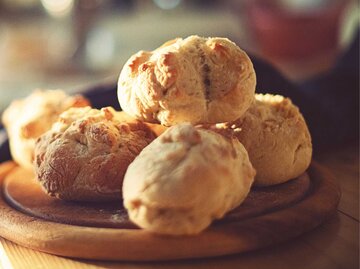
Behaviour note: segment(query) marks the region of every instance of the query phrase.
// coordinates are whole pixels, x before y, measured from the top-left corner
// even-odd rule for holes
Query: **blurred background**
[[[270,62],[292,82],[299,83],[330,69],[342,51],[346,50],[357,31],[359,24],[359,8],[357,0],[222,0],[42,0],[0,0],[0,114],[13,98],[23,97],[36,88],[62,89],[72,92],[107,78],[116,78],[126,60],[134,53],[141,49],[152,50],[168,40],[193,34],[204,36],[217,36],[228,37],[248,52]]]

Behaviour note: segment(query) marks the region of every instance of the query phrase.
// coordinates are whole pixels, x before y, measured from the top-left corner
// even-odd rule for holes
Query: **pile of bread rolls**
[[[56,102],[50,101],[55,92],[38,92],[24,100],[15,102],[4,112],[3,121],[9,133],[11,150],[14,160],[26,167],[33,163],[37,177],[45,192],[60,199],[76,201],[87,201],[122,200],[131,220],[140,227],[159,234],[178,235],[196,234],[207,228],[213,220],[221,218],[228,212],[241,204],[248,194],[252,185],[267,186],[282,183],[297,177],[305,171],[310,164],[312,152],[311,138],[304,119],[296,106],[287,98],[280,96],[255,94],[256,76],[251,60],[243,50],[226,38],[206,38],[191,36],[184,39],[179,38],[168,42],[153,51],[141,51],[132,56],[123,67],[118,82],[118,99],[124,112],[118,112],[110,107],[99,110],[86,106],[86,99],[78,103],[78,97],[56,97]],[[35,96],[42,94],[41,98],[34,105]],[[54,107],[53,112],[46,112]]]
[[[46,91],[38,89],[33,92],[30,96],[22,100],[14,100],[4,112],[2,116],[2,121],[8,133],[12,158],[20,165],[28,169],[33,169],[33,162],[35,143],[36,139],[49,130],[54,122],[56,122],[61,113],[72,107],[82,107],[90,105],[89,101],[80,95],[74,96],[69,96],[60,90],[52,90]]]

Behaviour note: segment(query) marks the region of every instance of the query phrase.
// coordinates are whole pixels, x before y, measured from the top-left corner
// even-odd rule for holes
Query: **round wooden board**
[[[76,225],[91,227],[133,229],[138,228],[129,219],[120,199],[116,201],[105,203],[89,203],[69,202],[50,197],[43,192],[32,171],[25,170],[18,167],[11,172],[3,181],[3,189],[4,197],[8,203],[16,209],[31,216],[55,222]],[[310,179],[305,172],[303,175],[286,183],[270,187],[262,188],[253,188],[249,195],[241,205],[230,212],[221,220],[214,222],[217,224],[232,221],[238,221],[288,207],[301,199],[306,195],[310,188]]]
[[[50,211],[47,218],[45,213],[49,210],[49,204],[42,204],[41,210],[34,208],[29,199],[22,200],[28,195],[20,195],[18,187],[23,184],[20,179],[26,180],[31,188],[37,190],[30,178],[32,174],[15,167],[13,163],[0,164],[0,185],[2,190],[0,194],[0,236],[19,244],[33,249],[57,255],[80,258],[106,260],[128,260],[139,261],[179,259],[218,256],[254,250],[291,239],[318,226],[335,212],[340,198],[340,191],[332,176],[316,163],[312,163],[308,171],[310,180],[305,176],[295,180],[288,186],[302,182],[299,186],[306,187],[301,192],[292,190],[294,194],[300,195],[284,202],[276,198],[276,194],[279,190],[275,188],[256,190],[264,194],[259,196],[267,199],[272,196],[272,201],[277,201],[275,206],[261,206],[254,200],[252,205],[251,199],[246,203],[233,211],[222,221],[217,222],[199,235],[193,236],[172,237],[155,235],[144,230],[138,229],[128,222],[129,227],[115,228],[86,227],[77,225],[98,226],[107,226],[103,223],[87,219],[83,222],[76,225],[65,224],[66,220],[59,218],[56,212],[64,212],[60,210]],[[290,187],[279,186],[284,193],[291,193]],[[86,207],[91,209],[90,205],[68,205],[64,206]],[[304,185],[304,182],[310,182],[310,189]],[[115,209],[111,209],[105,214],[112,214]],[[48,201],[41,195],[41,201]],[[76,217],[74,213],[69,219]],[[50,203],[55,202],[49,198]],[[28,192],[23,188],[24,193]]]

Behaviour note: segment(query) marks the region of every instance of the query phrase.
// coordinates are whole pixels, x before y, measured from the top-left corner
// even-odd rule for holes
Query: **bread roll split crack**
[[[205,38],[197,36],[191,36],[184,39],[179,38],[169,42],[151,52],[141,51],[132,56],[124,66],[120,74],[118,84],[118,98],[122,109],[130,115],[144,121],[170,126],[186,122],[194,124],[203,123],[217,123],[235,120],[244,114],[252,102],[254,97],[256,78],[252,63],[247,54],[231,41],[225,38]]]

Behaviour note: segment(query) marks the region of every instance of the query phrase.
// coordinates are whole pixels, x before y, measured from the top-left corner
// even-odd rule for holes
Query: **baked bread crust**
[[[204,123],[217,123],[235,120],[244,114],[254,99],[256,80],[255,72],[251,61],[245,52],[240,49],[236,44],[225,38],[205,38],[197,36],[191,36],[185,39],[179,38],[168,42],[153,51],[141,51],[132,56],[124,66],[120,74],[118,84],[118,99],[123,110],[129,114],[143,121],[159,123],[166,126],[170,126],[185,122],[189,122],[193,124]]]
[[[35,169],[37,177],[43,188],[48,194],[64,200],[83,201],[99,201],[120,199],[123,177],[128,166],[144,147],[148,145],[155,137],[148,127],[142,122],[126,119],[126,115],[119,115],[110,107],[99,110],[86,107],[84,108],[72,108],[61,114],[58,121],[53,125],[51,130],[40,137],[36,143],[35,152]]]
[[[147,125],[150,129],[156,136],[157,137],[163,133],[169,127],[166,127],[162,125],[154,123],[142,122]],[[123,111],[120,111],[116,112],[116,118],[121,121],[137,121],[136,118],[132,117]]]
[[[311,161],[312,153],[312,148],[311,137],[305,121],[298,108],[292,103],[290,99],[279,95],[264,94],[255,94],[256,100],[243,117],[233,122],[217,125],[217,127],[234,129],[236,136],[248,151],[251,162],[257,172],[255,179],[254,185],[261,186],[267,186],[282,183],[299,176],[307,169]]]
[[[13,101],[10,105],[4,112],[2,117],[2,121],[8,133],[10,145],[10,149],[13,160],[23,167],[29,169],[33,169],[33,158],[35,142],[38,137],[50,129],[53,124],[61,113],[71,107],[82,107],[87,106],[90,104],[87,99],[79,95],[73,96],[69,96],[64,92],[60,90],[35,90],[33,93],[24,99]]]
[[[128,212],[130,219],[139,226],[155,233],[175,235],[190,234],[196,234],[208,227],[213,220],[221,218],[230,210],[239,205],[247,196],[254,178],[255,172],[251,165],[246,151],[238,140],[225,137],[209,130],[198,129],[189,124],[181,124],[172,127],[167,130],[143,150],[129,167],[124,178],[123,191],[124,205]]]

